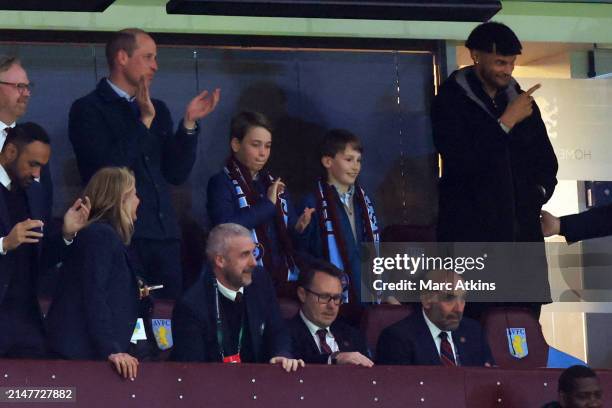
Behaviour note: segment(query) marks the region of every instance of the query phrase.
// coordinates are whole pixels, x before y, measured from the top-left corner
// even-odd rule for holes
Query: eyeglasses
[[[331,296],[333,295],[325,294],[320,294],[311,290],[307,288],[304,288],[306,291],[316,296],[317,298],[317,302],[320,304],[329,304],[330,301],[332,301],[334,305],[338,306],[338,305],[342,304],[343,300],[342,294]]]
[[[0,81],[0,84],[12,86],[12,87],[16,88],[19,93],[22,94],[26,91],[31,92],[32,92],[34,85],[33,83],[14,83],[10,82]]]

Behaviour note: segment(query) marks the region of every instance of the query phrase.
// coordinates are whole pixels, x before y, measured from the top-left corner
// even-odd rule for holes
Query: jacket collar
[[[495,119],[497,119],[495,113],[490,111],[490,110],[474,92],[469,84],[467,76],[469,73],[473,72],[474,66],[468,66],[454,72],[449,79],[452,80],[461,88],[465,95],[480,107],[488,114]],[[512,77],[508,86],[502,91],[506,93],[508,99],[508,103],[512,102],[519,95],[517,91],[518,85],[517,81]]]
[[[107,78],[102,78],[98,83],[96,90],[98,94],[104,101],[109,102],[115,102],[120,100],[124,100],[126,99],[116,93],[110,85]]]

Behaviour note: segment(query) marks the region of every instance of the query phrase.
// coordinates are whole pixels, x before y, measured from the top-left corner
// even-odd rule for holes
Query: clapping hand
[[[207,89],[191,100],[187,106],[184,118],[183,124],[186,129],[191,129],[195,128],[195,122],[205,117],[214,111],[220,99],[220,89],[216,88],[210,95]]]

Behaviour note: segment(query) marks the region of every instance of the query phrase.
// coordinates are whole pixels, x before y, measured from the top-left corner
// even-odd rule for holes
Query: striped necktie
[[[440,359],[443,366],[456,366],[455,358],[453,352],[450,342],[448,340],[448,336],[447,332],[443,331],[438,335],[441,339],[440,352]]]
[[[315,333],[318,335],[320,342],[320,348],[321,354],[325,354],[328,355],[332,354],[332,350],[331,348],[326,341],[327,331],[326,329],[320,329]]]

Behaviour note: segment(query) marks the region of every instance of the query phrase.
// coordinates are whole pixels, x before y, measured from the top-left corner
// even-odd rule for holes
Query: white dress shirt
[[[424,310],[422,310],[423,316],[432,336],[437,349],[438,354],[440,355],[441,341],[442,341],[439,336],[442,331],[441,329],[437,327],[434,323],[430,321],[426,314]],[[452,331],[446,331],[447,335],[447,339],[451,346],[455,360],[458,366],[459,362],[457,358],[457,354],[456,349],[454,345],[452,335]]]
[[[230,289],[226,287],[218,280],[217,281],[218,289],[221,294],[225,297],[233,302],[235,301],[238,292],[239,292],[244,295],[244,287],[242,287],[237,291]]]
[[[15,122],[12,122],[14,123],[8,125],[1,121],[0,122],[0,151],[3,148],[7,135],[6,129],[15,127]]]
[[[320,352],[321,350],[321,346],[320,339],[317,333],[318,330],[323,329],[327,331],[325,339],[327,344],[334,353],[339,351],[339,347],[329,327],[320,327],[312,322],[303,314],[302,310],[299,311],[300,316],[308,329],[316,344]],[[331,364],[331,355],[328,359],[328,364]]]
[[[11,184],[11,180],[6,171],[2,165],[0,165],[0,182],[6,189],[10,191]],[[4,249],[3,243],[4,237],[0,237],[0,255],[6,255],[7,252]],[[2,128],[2,133],[3,131],[5,135],[2,139],[2,144],[4,144],[4,141],[6,137],[6,135],[4,129],[6,128]],[[0,124],[2,124],[3,126],[3,124],[0,120]]]

